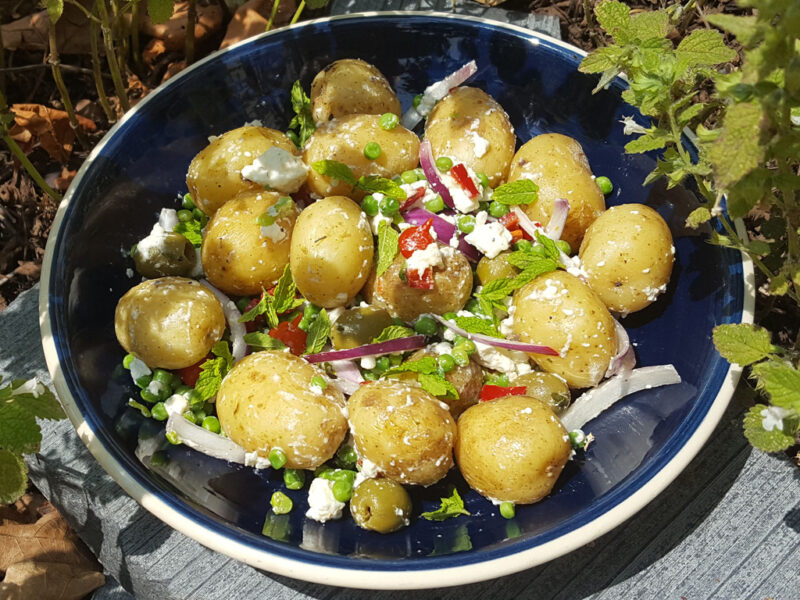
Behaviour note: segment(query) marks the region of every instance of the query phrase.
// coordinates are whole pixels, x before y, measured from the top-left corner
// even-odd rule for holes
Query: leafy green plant
[[[741,68],[725,74],[719,67],[737,58],[737,53],[726,45],[722,32],[712,29],[696,29],[676,45],[666,37],[695,1],[662,10],[632,15],[628,6],[614,0],[600,3],[594,11],[598,22],[614,42],[588,55],[579,68],[585,73],[601,73],[597,89],[605,87],[616,75],[625,74],[630,85],[622,97],[651,119],[647,126],[625,118],[625,132],[637,136],[625,146],[628,153],[660,151],[661,155],[645,184],[663,177],[671,188],[691,177],[704,203],[691,213],[686,224],[695,227],[713,220],[721,225],[722,232],[712,229],[711,242],[747,253],[766,280],[763,293],[787,297],[800,306],[800,207],[798,203],[800,138],[800,5],[794,0],[741,0],[739,5],[755,9],[751,16],[709,15],[706,21],[736,37],[743,50]],[[796,368],[800,340],[796,339],[786,349],[771,345],[769,332],[742,324],[717,327],[714,337],[719,352],[728,360],[748,367],[757,387],[770,398],[772,406],[756,405],[745,418],[745,432],[751,443],[766,451],[780,451],[797,442],[800,405],[800,373]],[[769,216],[758,238],[740,239],[729,220],[747,216],[756,208]],[[688,130],[696,138],[697,158],[692,158],[681,138]],[[705,100],[700,92],[711,84],[716,91]],[[729,217],[721,208],[725,198]]]

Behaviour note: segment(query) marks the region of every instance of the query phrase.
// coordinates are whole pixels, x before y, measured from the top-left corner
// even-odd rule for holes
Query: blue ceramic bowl
[[[736,253],[710,245],[681,226],[693,196],[641,185],[654,163],[652,156],[625,155],[621,117],[638,114],[620,100],[621,81],[592,96],[596,78],[577,73],[582,51],[526,30],[489,21],[447,15],[383,13],[312,21],[250,40],[198,63],[142,101],[99,144],[74,181],[60,210],[48,245],[41,297],[43,344],[57,390],[80,436],[105,468],[129,494],[166,523],[210,547],[259,568],[305,580],[365,588],[414,588],[453,585],[496,577],[550,560],[590,541],[624,521],[666,487],[700,449],[723,413],[738,377],[712,348],[711,331],[716,324],[751,320],[752,294],[744,291],[749,272]],[[406,109],[417,92],[474,58],[479,71],[470,83],[486,90],[506,109],[522,142],[541,132],[561,132],[581,141],[594,172],[610,177],[616,188],[608,203],[643,202],[655,207],[673,226],[677,261],[668,291],[656,304],[625,320],[642,366],[673,363],[684,380],[682,384],[638,393],[617,404],[586,427],[598,440],[565,470],[551,496],[536,505],[518,507],[514,520],[501,519],[497,508],[468,488],[454,470],[441,484],[413,491],[416,512],[433,509],[452,483],[458,486],[472,515],[437,523],[417,519],[406,529],[386,536],[360,530],[348,518],[322,525],[305,519],[305,492],[289,492],[297,507],[265,536],[262,527],[272,491],[282,488],[282,480],[271,471],[258,472],[165,444],[160,426],[125,407],[134,390],[120,364],[123,354],[114,336],[113,320],[116,301],[136,282],[125,274],[132,265],[125,251],[148,232],[161,206],[177,206],[190,160],[214,136],[256,118],[282,131],[290,119],[289,89],[298,78],[307,90],[313,75],[333,60],[357,56],[375,64],[388,78]],[[156,450],[161,461],[149,460]]]

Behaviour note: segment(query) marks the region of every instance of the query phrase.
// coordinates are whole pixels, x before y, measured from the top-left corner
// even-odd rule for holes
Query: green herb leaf
[[[357,187],[369,193],[380,193],[386,196],[399,200],[405,200],[407,196],[406,192],[402,189],[398,183],[386,178],[372,175],[370,176],[361,176],[356,183]]]
[[[383,377],[395,374],[407,372],[412,372],[428,374],[438,373],[438,366],[434,357],[426,356],[417,360],[409,360],[399,365],[390,368],[385,371]]]
[[[174,228],[174,232],[179,233],[185,237],[196,247],[200,247],[202,244],[202,232],[203,226],[201,222],[195,219],[185,222],[179,222]]]
[[[416,334],[413,329],[403,326],[392,325],[387,327],[376,337],[372,341],[372,343],[377,343],[397,339],[413,336]]]
[[[17,455],[6,449],[0,448],[0,504],[10,504],[16,502],[25,492],[27,488],[27,476],[28,472],[27,467],[23,460]]]
[[[311,166],[316,172],[327,177],[341,181],[354,186],[358,182],[350,167],[340,162],[327,159],[315,162]]]
[[[63,0],[45,0],[45,5],[49,21],[51,23],[55,25],[62,15],[64,8],[64,4]]]
[[[631,40],[628,30],[630,23],[630,8],[621,2],[613,1],[599,3],[595,8],[595,14],[599,23],[615,40],[619,44],[623,44]]]
[[[628,26],[632,36],[640,40],[647,40],[655,38],[662,40],[669,32],[672,26],[670,22],[669,15],[663,10],[648,10],[630,16]]]
[[[667,131],[657,128],[651,128],[648,132],[628,142],[625,146],[625,152],[633,154],[647,152],[664,148],[671,140],[671,136]]]
[[[756,26],[757,18],[754,16],[737,16],[729,14],[719,13],[705,15],[705,20],[712,25],[733,34],[739,42],[746,46],[750,45],[760,33]]]
[[[492,195],[492,200],[505,205],[527,205],[535,202],[538,198],[538,194],[539,186],[534,182],[527,179],[522,179],[501,185],[495,189]]]
[[[441,521],[453,517],[457,517],[461,515],[465,515],[469,516],[470,514],[465,508],[464,503],[455,487],[451,496],[447,498],[441,498],[441,505],[436,511],[424,512],[420,515],[425,519],[433,521]]]
[[[718,187],[725,189],[762,164],[764,159],[766,146],[761,143],[762,125],[764,110],[758,102],[743,102],[730,105],[725,116],[722,133],[710,149],[708,158],[715,166],[715,176]]]
[[[292,87],[290,95],[292,108],[295,112],[295,116],[290,123],[290,128],[298,130],[299,146],[302,148],[314,132],[316,127],[312,116],[310,99],[305,93],[299,81],[295,81]]]
[[[769,331],[752,325],[742,324],[724,324],[716,327],[713,331],[713,341],[720,354],[728,361],[743,366],[749,365],[762,360],[777,351],[776,347],[771,344]]]
[[[22,386],[29,382],[20,379],[13,382],[8,388],[12,393],[4,398],[13,397],[14,401],[21,403],[23,407],[34,416],[40,418],[45,419],[58,420],[67,418],[56,396],[47,387],[40,383],[36,387],[36,395],[31,392],[21,390]]]
[[[610,70],[618,69],[619,62],[623,54],[623,50],[617,46],[605,46],[597,49],[583,59],[579,67],[580,71],[586,73],[599,73]]]
[[[247,311],[239,318],[238,322],[250,322],[254,320],[259,316],[264,314],[268,310],[268,306],[272,301],[271,297],[262,287],[262,294],[258,303],[251,309]]]
[[[559,262],[561,256],[557,246],[553,240],[542,234],[536,231],[536,239],[538,243],[542,245],[545,251],[545,257]]]
[[[212,348],[212,353],[216,358],[206,360],[201,366],[201,372],[195,385],[195,389],[201,396],[203,400],[208,400],[214,396],[218,391],[223,378],[231,368],[233,364],[233,360],[228,343],[224,341],[219,341]]]
[[[745,416],[743,424],[744,434],[753,446],[765,452],[778,452],[786,449],[793,445],[795,439],[794,435],[789,435],[783,431],[776,428],[771,431],[765,430],[763,426],[763,418],[762,411],[768,410],[768,407],[762,404],[755,404],[748,412]]]
[[[290,311],[304,303],[304,299],[295,298],[296,292],[296,285],[293,280],[289,265],[287,264],[282,275],[278,281],[273,294],[273,301],[276,313],[282,314]]]
[[[327,342],[330,332],[330,319],[325,309],[322,309],[309,327],[307,334],[305,354],[313,354],[321,351]]]
[[[701,206],[690,213],[686,220],[687,227],[694,229],[707,222],[711,219],[711,213],[707,207]]]
[[[793,409],[800,412],[800,371],[794,369],[791,365],[773,360],[768,361],[752,366],[752,373],[757,379],[757,388],[768,392],[772,405]]]
[[[470,333],[486,335],[499,338],[503,337],[493,322],[490,320],[475,316],[470,317],[466,316],[456,316],[455,323],[461,328]]]
[[[252,332],[244,335],[244,341],[251,347],[262,350],[280,350],[286,348],[285,344],[279,340],[268,335],[268,334],[261,332]]]
[[[458,399],[459,397],[457,390],[445,377],[437,373],[418,373],[418,381],[423,389],[430,394],[437,397],[449,397],[453,399]]]
[[[378,227],[378,238],[376,268],[376,276],[380,277],[392,264],[399,250],[399,233],[385,221],[381,221]]]
[[[155,24],[165,23],[172,16],[174,8],[174,0],[147,0],[147,10],[151,21]]]
[[[703,103],[699,102],[694,104],[693,104],[679,113],[678,118],[678,124],[682,127],[686,125],[699,115],[704,110],[705,106]]]
[[[725,45],[722,33],[712,29],[695,29],[679,43],[676,52],[678,63],[678,71],[681,72],[687,68],[697,66],[711,66],[734,60],[737,52]]]

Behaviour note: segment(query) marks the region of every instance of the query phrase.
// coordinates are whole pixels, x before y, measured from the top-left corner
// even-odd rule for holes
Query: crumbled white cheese
[[[475,341],[476,351],[474,355],[475,360],[482,366],[504,373],[521,375],[529,372],[532,370],[528,360],[528,355],[524,352],[495,347]]]
[[[308,502],[309,508],[306,513],[306,517],[323,523],[332,519],[337,519],[341,517],[345,503],[339,501],[334,497],[332,489],[334,482],[330,480],[321,478],[315,478],[311,483],[308,494]]]
[[[242,168],[241,173],[242,177],[271,189],[284,193],[292,193],[298,191],[305,181],[308,174],[308,168],[300,157],[296,156],[281,148],[274,146],[256,158],[253,163]]]
[[[139,379],[144,376],[150,375],[152,372],[148,366],[144,362],[138,358],[134,358],[130,365],[130,371],[131,377],[134,383]]]
[[[274,243],[278,243],[286,238],[286,230],[276,222],[268,226],[260,226],[261,237],[269,239]]]
[[[255,468],[257,470],[266,469],[271,467],[269,460],[260,456],[257,451],[252,452],[246,452],[244,456],[244,465],[246,466]]]
[[[188,400],[183,394],[173,394],[164,402],[164,406],[169,416],[175,414],[182,415],[188,408]]]
[[[465,236],[465,241],[473,246],[483,253],[488,258],[494,258],[501,252],[509,248],[512,242],[513,238],[510,232],[506,229],[504,225],[498,221],[487,222],[487,217],[485,211],[480,211],[476,217],[476,221],[474,230]]]
[[[408,271],[416,271],[420,276],[430,267],[439,267],[443,266],[442,256],[437,243],[434,242],[429,244],[423,249],[416,249],[413,253],[407,260],[406,267]]]
[[[430,346],[429,349],[432,352],[438,355],[451,354],[453,348],[452,345],[446,342],[440,342]]]
[[[368,370],[374,369],[376,365],[376,360],[375,356],[366,356],[361,358],[360,363],[361,368]]]
[[[167,208],[162,208],[159,215],[158,224],[165,232],[173,232],[175,227],[179,221],[176,210]]]
[[[470,135],[473,146],[473,151],[476,158],[480,158],[484,156],[489,149],[490,143],[487,139],[481,136],[475,131],[470,131]]]
[[[475,211],[483,197],[479,194],[472,199],[468,192],[448,173],[440,173],[440,178],[443,184],[448,188],[456,210],[462,213],[470,213]],[[481,190],[481,185],[474,173],[469,167],[466,167],[467,172],[478,190]]]

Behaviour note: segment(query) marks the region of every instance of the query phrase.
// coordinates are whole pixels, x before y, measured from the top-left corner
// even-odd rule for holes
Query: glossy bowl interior
[[[311,581],[376,588],[414,588],[452,585],[496,577],[547,561],[588,542],[625,520],[662,490],[698,452],[722,414],[738,377],[713,349],[710,330],[717,324],[750,320],[752,296],[744,291],[747,271],[737,254],[711,245],[681,226],[693,200],[690,194],[641,186],[655,162],[651,156],[625,155],[621,117],[637,113],[620,101],[621,81],[592,96],[595,79],[576,72],[582,53],[570,46],[509,25],[449,15],[382,13],[309,22],[251,40],[199,63],[145,99],[99,144],[71,186],[48,244],[41,299],[43,339],[49,367],[68,414],[91,451],[127,492],[168,524],[216,550],[263,569]],[[213,136],[255,119],[284,130],[290,118],[289,89],[298,78],[307,90],[314,74],[333,60],[357,56],[378,65],[396,90],[405,109],[424,87],[474,58],[479,68],[471,83],[493,95],[508,112],[521,142],[540,132],[562,132],[580,140],[596,174],[609,176],[616,188],[608,203],[645,202],[655,207],[673,226],[677,263],[667,292],[654,306],[625,319],[641,366],[674,363],[684,383],[631,395],[586,427],[598,440],[565,470],[551,496],[536,505],[518,507],[514,520],[500,518],[497,507],[469,490],[455,470],[441,483],[413,492],[416,512],[433,509],[455,483],[472,515],[438,523],[417,519],[405,530],[385,536],[358,529],[349,518],[322,525],[305,519],[305,492],[288,492],[295,502],[294,512],[271,526],[271,538],[261,534],[271,492],[283,488],[279,474],[236,466],[164,442],[162,427],[126,407],[127,397],[137,394],[120,364],[124,353],[114,337],[113,316],[118,298],[137,282],[125,271],[133,266],[125,251],[148,232],[161,206],[177,207],[189,161]],[[158,466],[150,462],[158,451]]]

